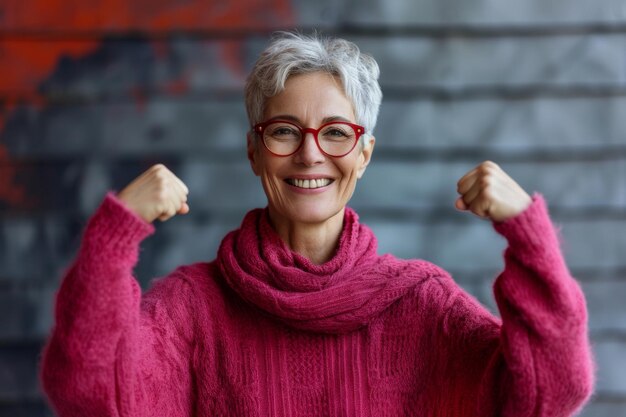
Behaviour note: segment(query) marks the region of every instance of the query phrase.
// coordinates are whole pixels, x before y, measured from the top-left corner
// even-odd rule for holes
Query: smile
[[[324,187],[330,184],[332,180],[327,178],[315,179],[295,179],[289,178],[284,181],[291,185],[299,188],[312,189]]]

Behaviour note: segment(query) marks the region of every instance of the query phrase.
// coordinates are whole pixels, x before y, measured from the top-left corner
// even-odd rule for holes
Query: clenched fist
[[[514,217],[522,212],[531,204],[532,200],[530,196],[510,177],[496,164],[490,161],[485,161],[469,172],[458,181],[457,190],[461,196],[456,200],[455,207],[460,210],[468,210],[480,217],[497,222],[501,222]]]
[[[157,164],[147,170],[128,185],[118,194],[118,198],[129,208],[147,222],[150,223],[157,219],[165,221],[177,214],[185,214],[189,212],[189,207],[187,203],[187,196],[189,191],[185,184],[178,178],[167,168],[161,164]]]

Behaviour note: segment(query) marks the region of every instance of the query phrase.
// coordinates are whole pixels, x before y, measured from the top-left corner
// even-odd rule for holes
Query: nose
[[[319,148],[312,132],[306,132],[302,140],[303,140],[301,147],[295,155],[295,162],[303,164],[307,166],[313,166],[318,164],[324,162],[326,157],[323,153]]]

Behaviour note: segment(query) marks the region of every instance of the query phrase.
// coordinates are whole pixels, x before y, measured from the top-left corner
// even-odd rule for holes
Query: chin
[[[303,206],[299,205],[294,206],[284,212],[287,218],[291,221],[299,223],[305,223],[316,224],[323,223],[343,212],[344,207],[331,207],[325,204],[308,204]]]

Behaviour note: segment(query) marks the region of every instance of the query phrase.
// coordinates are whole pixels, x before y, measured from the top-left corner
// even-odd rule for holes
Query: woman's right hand
[[[184,183],[162,164],[156,164],[148,169],[123,189],[117,196],[125,205],[145,221],[150,223],[157,219],[165,221],[177,214],[185,214],[189,212],[187,201],[188,189]]]

